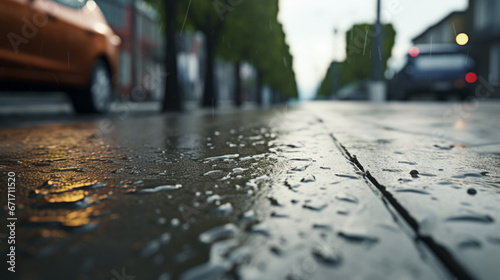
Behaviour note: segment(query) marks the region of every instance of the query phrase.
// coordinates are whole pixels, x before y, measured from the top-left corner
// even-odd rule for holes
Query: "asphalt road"
[[[0,180],[7,187],[8,172],[15,172],[16,262],[16,274],[8,272],[6,264],[7,242],[1,242],[2,279],[197,279],[491,279],[500,275],[500,169],[500,102],[487,102],[470,104],[429,102],[376,104],[364,103],[312,102],[297,106],[260,110],[196,111],[180,114],[136,113],[72,119],[68,122],[51,117],[33,127],[30,119],[4,121],[0,136]],[[3,217],[11,216],[7,208],[8,188],[3,186],[0,190]]]

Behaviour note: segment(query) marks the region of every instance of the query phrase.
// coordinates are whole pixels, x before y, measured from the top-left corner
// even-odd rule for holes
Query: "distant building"
[[[457,34],[462,33],[470,33],[470,17],[468,11],[454,11],[433,25],[429,27],[424,31],[420,34],[412,39],[413,44],[438,44],[455,43],[455,39]]]
[[[161,82],[163,73],[161,69],[163,53],[163,42],[157,12],[148,6],[141,0],[98,0],[97,2],[110,26],[121,39],[119,65],[120,63],[118,94],[123,98],[130,98],[138,100],[151,99],[158,99],[162,92]],[[135,28],[137,35],[135,41],[133,35],[134,25],[133,24],[135,14]],[[133,69],[135,68],[135,80],[134,82]],[[137,7],[133,10],[133,3]],[[137,55],[133,56],[135,46],[135,54]]]
[[[497,94],[498,94],[500,87],[500,1],[496,0],[469,0],[469,8],[473,16],[472,19],[472,30],[470,43],[472,50],[472,55],[476,58],[478,70],[478,75],[486,80],[490,86],[494,88]]]

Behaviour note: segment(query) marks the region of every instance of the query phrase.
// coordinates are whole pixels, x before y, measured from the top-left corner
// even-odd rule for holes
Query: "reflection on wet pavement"
[[[112,271],[126,268],[127,274],[144,279],[270,279],[309,279],[352,278],[431,279],[452,277],[440,256],[425,238],[431,236],[434,243],[445,247],[468,274],[484,277],[496,271],[471,259],[480,251],[485,256],[498,256],[499,184],[498,157],[471,151],[469,145],[450,144],[411,133],[382,129],[367,122],[358,122],[364,111],[355,119],[346,118],[341,109],[329,116],[330,107],[304,108],[296,109],[237,113],[232,115],[150,116],[111,122],[112,130],[102,134],[98,122],[45,126],[3,130],[0,170],[16,172],[18,181],[16,196],[20,226],[17,233],[20,279],[111,279]],[[405,217],[389,198],[389,194],[409,212]],[[0,198],[6,197],[6,191],[1,189]]]

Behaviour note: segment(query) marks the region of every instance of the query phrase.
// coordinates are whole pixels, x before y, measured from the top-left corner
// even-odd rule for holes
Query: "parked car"
[[[460,99],[464,99],[471,95],[473,90],[473,85],[477,79],[474,69],[475,63],[473,58],[469,56],[469,50],[463,46],[443,44],[434,44],[430,45],[418,45],[411,48],[407,56],[407,61],[403,68],[397,73],[393,77],[388,84],[388,98],[394,100],[407,100],[415,95],[425,93],[432,93],[437,100],[444,100],[453,95],[457,95]]]
[[[0,0],[0,36],[4,39],[0,40],[0,90],[19,90],[48,91],[61,90],[68,93],[76,111],[80,113],[102,113],[108,110],[117,80],[118,58],[118,47],[121,40],[110,28],[95,1],[91,0]]]

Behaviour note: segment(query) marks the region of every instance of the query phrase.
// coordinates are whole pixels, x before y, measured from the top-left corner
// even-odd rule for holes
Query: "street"
[[[138,110],[116,111],[110,115],[58,118],[58,109],[41,120],[43,113],[20,117],[11,112],[1,114],[0,154],[2,217],[15,217],[15,275],[2,268],[0,279],[393,279],[493,279],[500,275],[500,136],[500,102],[494,101],[465,103],[401,102],[383,103],[316,101],[262,109],[234,110],[197,110],[167,114]],[[1,230],[1,261],[6,264],[8,229]],[[15,212],[8,208],[9,193],[15,195]],[[15,177],[15,191],[6,188],[9,177]]]

